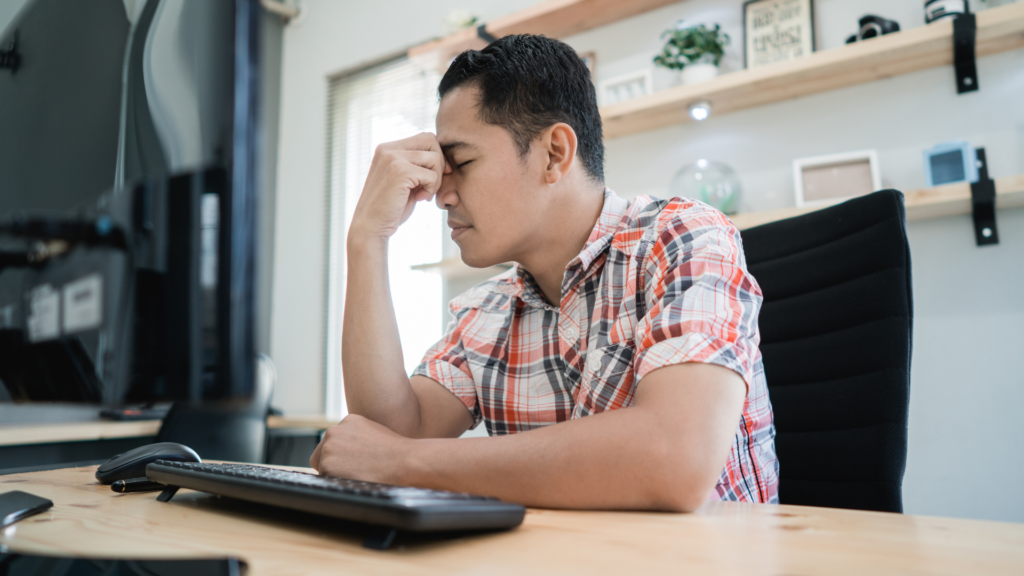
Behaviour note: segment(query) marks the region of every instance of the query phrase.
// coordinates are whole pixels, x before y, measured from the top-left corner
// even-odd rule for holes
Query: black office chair
[[[906,463],[909,390],[913,314],[910,252],[906,234],[903,194],[887,189],[812,213],[748,229],[741,233],[748,266],[763,291],[764,301],[759,320],[763,361],[777,429],[776,446],[780,467],[780,503],[897,512],[902,512],[902,480]]]
[[[262,354],[258,359],[254,396],[249,400],[212,403],[175,403],[165,417],[157,437],[157,442],[175,442],[186,445],[196,451],[203,460],[222,460],[252,463],[261,463],[265,461],[267,432],[266,419],[276,377],[272,361]]]

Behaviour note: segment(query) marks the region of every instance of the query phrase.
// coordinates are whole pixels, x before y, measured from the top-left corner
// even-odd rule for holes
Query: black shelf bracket
[[[971,184],[972,216],[977,246],[999,244],[999,239],[995,213],[996,190],[994,181],[989,178],[987,167],[987,162],[984,148],[977,148],[978,176],[977,182]]]
[[[6,50],[0,49],[0,69],[7,68],[11,69],[11,74],[14,75],[20,66],[21,60],[21,56],[18,50],[18,37],[19,33],[16,29],[13,36],[13,40]]]
[[[979,89],[977,74],[975,49],[976,37],[976,19],[974,13],[965,13],[955,18],[953,22],[954,65],[955,69],[958,94],[975,91]]]
[[[483,40],[489,44],[494,42],[498,39],[486,30],[486,24],[480,24],[477,28],[477,34],[479,38]]]

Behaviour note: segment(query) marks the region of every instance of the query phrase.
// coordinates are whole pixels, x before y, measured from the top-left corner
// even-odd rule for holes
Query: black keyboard
[[[177,488],[187,488],[218,495],[354,521],[380,525],[393,529],[418,532],[511,528],[522,523],[525,513],[524,506],[481,496],[352,480],[245,464],[211,464],[159,460],[148,465],[146,470],[148,479],[171,487],[159,498],[164,501],[170,500]]]

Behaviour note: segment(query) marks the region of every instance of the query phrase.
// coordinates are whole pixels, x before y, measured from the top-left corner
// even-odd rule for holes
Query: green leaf
[[[724,47],[730,43],[730,37],[721,31],[720,24],[715,24],[712,29],[701,24],[696,26],[679,29],[678,27],[664,31],[661,36],[667,40],[662,52],[654,57],[653,62],[658,65],[671,69],[681,70],[688,64],[694,63],[709,54],[717,67],[724,55]]]

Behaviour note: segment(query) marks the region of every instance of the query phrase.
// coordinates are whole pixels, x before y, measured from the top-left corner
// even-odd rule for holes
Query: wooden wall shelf
[[[626,18],[673,3],[679,0],[548,0],[524,10],[486,22],[486,30],[493,36],[499,38],[507,35],[524,33],[541,34],[554,38],[562,38]],[[447,68],[447,61],[466,49],[481,49],[487,44],[477,36],[476,25],[450,35],[412,48],[408,52],[409,58],[437,58],[437,64]]]
[[[688,107],[694,101],[706,99],[712,103],[713,116],[949,64],[953,62],[952,21],[947,19],[935,23],[812,54],[800,59],[729,73],[703,83],[679,86],[602,108],[601,113],[605,138],[609,139],[689,121]],[[976,53],[978,57],[1024,47],[1024,3],[1019,2],[977,13]],[[953,91],[955,79],[951,69],[949,83]],[[980,90],[984,91],[985,82],[982,77]]]
[[[907,221],[918,220],[971,213],[971,195],[969,183],[957,183],[938,187],[904,192]],[[504,271],[508,267],[494,267],[483,269],[470,268],[458,258],[449,258],[439,262],[417,265],[411,268],[422,271],[437,273],[446,278],[467,277],[486,278]],[[739,214],[729,217],[740,230],[816,211],[839,202],[811,206],[786,208],[777,210]],[[1024,206],[1024,174],[995,179],[997,210]]]
[[[919,220],[971,213],[971,195],[969,183],[956,183],[928,189],[915,190],[904,192],[907,221]],[[729,218],[741,230],[813,212],[841,202],[832,203],[734,215]],[[1024,174],[995,179],[997,197],[996,202],[997,209],[1012,208],[1024,206]]]

